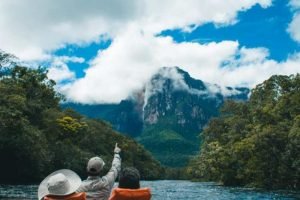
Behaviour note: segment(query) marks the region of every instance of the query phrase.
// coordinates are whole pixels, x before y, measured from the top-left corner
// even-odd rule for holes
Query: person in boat
[[[122,170],[119,177],[119,183],[118,187],[113,190],[109,200],[150,200],[151,198],[151,192],[149,188],[140,188],[140,176],[139,172],[136,168],[132,167],[127,167]]]
[[[86,192],[87,199],[107,200],[109,197],[115,181],[121,169],[121,158],[119,154],[121,150],[116,143],[114,150],[114,157],[112,162],[112,166],[109,171],[105,176],[101,177],[100,173],[103,168],[105,164],[102,158],[98,157],[94,157],[89,160],[87,164],[87,172],[88,176],[87,179],[82,182],[80,187],[77,190],[77,192]]]
[[[68,169],[63,169],[56,171],[47,176],[41,183],[39,186],[38,191],[38,199],[41,200],[60,200],[58,199],[67,200],[85,200],[86,198],[86,194],[82,192],[80,193],[76,193],[76,190],[80,187],[81,183],[82,182],[80,177],[74,172]]]

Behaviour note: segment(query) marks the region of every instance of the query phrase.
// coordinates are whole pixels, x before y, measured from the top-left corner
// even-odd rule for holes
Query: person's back
[[[80,188],[76,191],[79,192],[86,192],[86,196],[88,200],[95,200],[93,199],[102,200],[106,200],[108,199],[114,184],[115,180],[116,179],[121,168],[121,159],[119,155],[120,150],[121,149],[117,147],[117,143],[114,150],[114,158],[112,162],[112,166],[108,173],[104,176],[100,178],[100,171],[102,170],[105,163],[104,162],[101,158],[97,157],[91,158],[89,161],[87,166],[88,178],[82,182]]]
[[[119,181],[119,186],[113,190],[109,200],[150,200],[151,198],[151,192],[149,188],[140,188],[140,176],[138,170],[132,167],[128,167],[123,169],[120,174]]]
[[[109,172],[109,174],[108,175],[103,177],[97,176],[90,176],[85,180],[82,183],[80,187],[77,191],[78,192],[84,191],[87,195],[87,199],[93,200],[96,199],[102,200],[106,200],[108,199],[112,188],[114,184],[114,181],[116,177],[114,173],[115,172]]]

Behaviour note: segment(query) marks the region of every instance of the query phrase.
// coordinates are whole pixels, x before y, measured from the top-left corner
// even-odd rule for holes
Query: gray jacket
[[[90,176],[85,180],[82,183],[80,187],[77,191],[78,192],[86,192],[87,198],[89,200],[107,200],[109,197],[115,181],[121,168],[121,159],[119,155],[120,154],[115,154],[112,162],[112,166],[108,173],[104,176],[103,177],[97,176]]]

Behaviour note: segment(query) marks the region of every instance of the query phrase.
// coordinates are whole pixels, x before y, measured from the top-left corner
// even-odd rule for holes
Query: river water
[[[163,181],[142,181],[141,186],[144,187],[150,187],[152,192],[152,200],[220,200],[257,200],[285,200],[300,199],[300,192],[282,191],[273,191],[257,190],[233,187],[227,187],[219,186],[213,183],[200,183],[196,182],[182,181],[165,180]],[[10,200],[29,199],[37,199],[37,185],[0,185],[0,199]]]

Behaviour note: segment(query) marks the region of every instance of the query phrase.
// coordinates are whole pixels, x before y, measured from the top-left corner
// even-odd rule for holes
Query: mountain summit
[[[249,88],[233,88],[229,87],[223,88],[215,84],[210,84],[193,78],[186,72],[177,67],[163,67],[154,75],[141,91],[138,91],[129,98],[122,101],[118,104],[89,105],[71,104],[64,105],[64,107],[71,107],[85,115],[96,118],[101,118],[110,122],[115,129],[131,136],[144,145],[162,164],[173,167],[178,167],[186,165],[191,155],[195,155],[198,151],[200,142],[199,134],[207,123],[209,119],[218,115],[220,107],[226,99],[246,100],[249,92]]]

